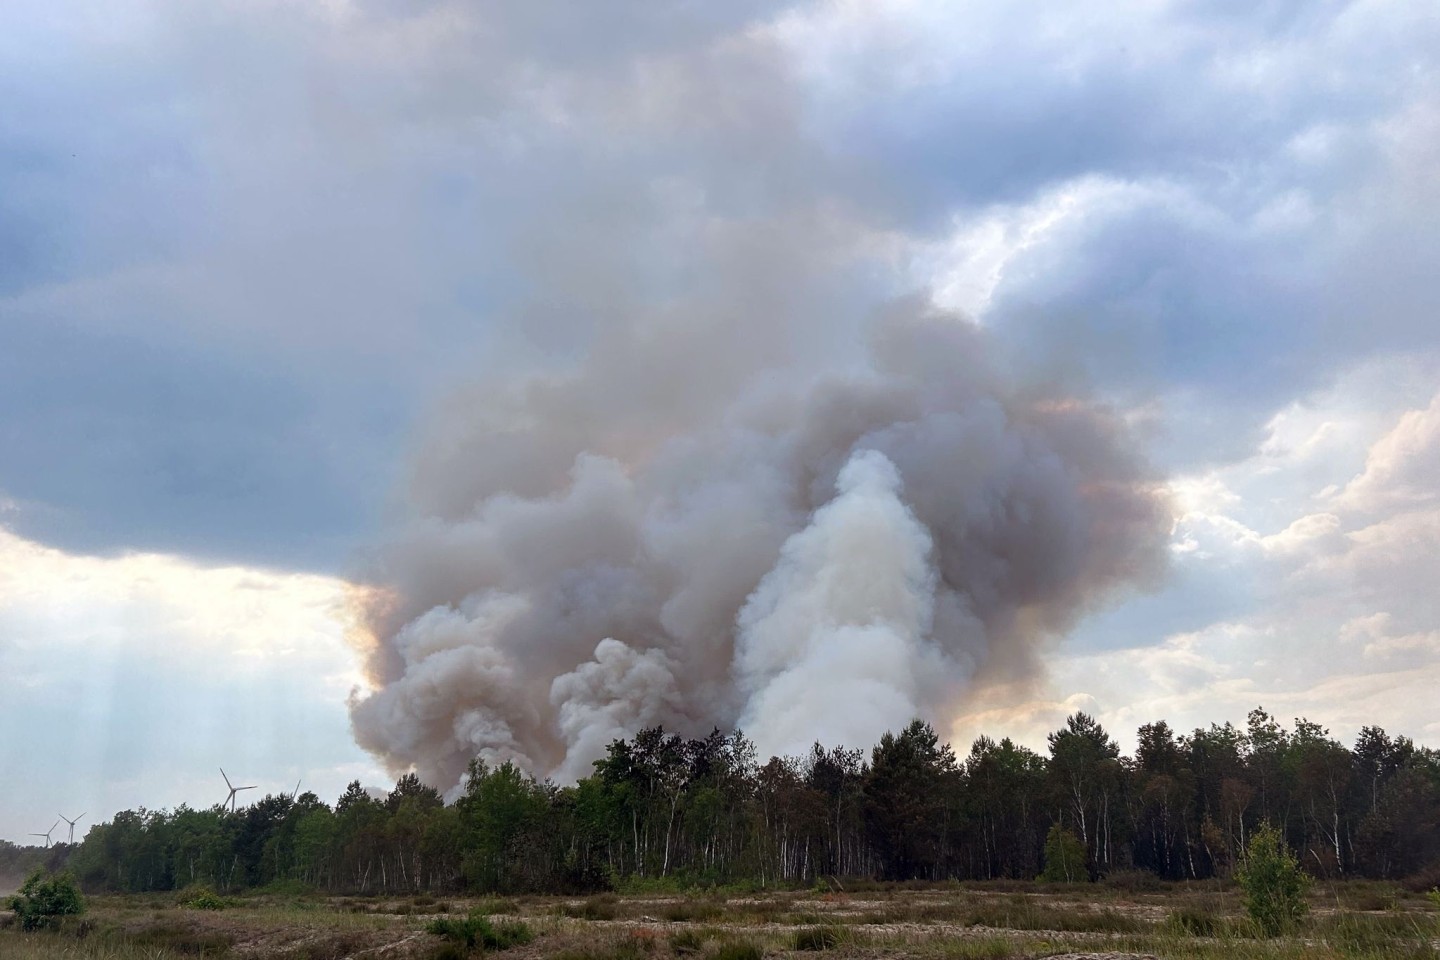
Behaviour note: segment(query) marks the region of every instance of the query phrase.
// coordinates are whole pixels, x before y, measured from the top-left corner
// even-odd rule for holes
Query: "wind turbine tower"
[[[29,835],[45,838],[45,847],[48,848],[51,844],[51,835],[56,828],[57,828],[60,821],[58,819],[51,829],[44,833],[30,833]]]
[[[74,831],[76,824],[87,814],[83,813],[73,819],[65,818],[63,814],[58,816],[69,825],[68,843],[73,844]]]
[[[254,789],[256,785],[240,786],[239,787],[232,785],[222,767],[220,770],[229,790],[229,794],[225,803],[229,803],[231,813],[235,812],[236,806],[235,800],[237,792],[248,789]]]

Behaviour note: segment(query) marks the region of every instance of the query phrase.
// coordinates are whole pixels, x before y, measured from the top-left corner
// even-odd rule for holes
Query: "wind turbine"
[[[254,789],[256,785],[242,786],[237,787],[231,784],[222,767],[220,770],[229,790],[229,794],[227,798],[232,814],[235,810],[235,797],[238,792],[247,789]],[[222,802],[222,809],[224,804]]]
[[[58,815],[69,825],[69,837],[67,842],[73,844],[73,837],[75,825],[87,814],[83,813],[73,819],[66,818],[62,815]]]
[[[45,838],[45,847],[48,848],[51,842],[51,835],[56,828],[57,828],[60,821],[58,819],[50,830],[44,833],[30,833],[29,835]]]

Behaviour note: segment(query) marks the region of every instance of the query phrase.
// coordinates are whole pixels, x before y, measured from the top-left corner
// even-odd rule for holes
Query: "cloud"
[[[1433,347],[1436,111],[1418,77],[1434,69],[1435,25],[1426,3],[1225,6],[918,2],[607,6],[603,15],[563,2],[477,7],[460,3],[186,4],[165,0],[118,0],[99,20],[66,3],[23,6],[8,23],[0,87],[10,108],[0,179],[0,317],[19,336],[14,363],[68,389],[38,392],[5,421],[14,455],[0,468],[0,490],[39,507],[18,521],[27,534],[82,550],[142,546],[338,570],[386,506],[410,427],[462,384],[572,357],[616,328],[620,316],[696,289],[689,250],[740,257],[737,232],[770,233],[773,248],[844,243],[866,260],[824,295],[824,321],[847,327],[882,297],[927,285],[998,332],[1034,377],[1083,377],[1128,408],[1159,403],[1157,449],[1181,469],[1244,454],[1275,409],[1375,351]],[[785,308],[758,293],[754,309]]]
[[[61,806],[90,810],[97,821],[125,807],[208,806],[221,797],[217,765],[241,769],[265,790],[293,789],[297,777],[324,794],[337,795],[350,777],[376,778],[378,772],[351,743],[342,709],[347,693],[364,679],[345,638],[356,587],[332,578],[243,567],[205,567],[175,556],[152,554],[99,557],[64,553],[0,529],[0,675],[5,676],[5,696],[0,699],[0,724],[13,733],[0,747],[0,763],[27,776],[9,778],[0,799],[0,834],[19,838]]]
[[[1440,484],[1427,468],[1435,453],[1433,379],[1413,382],[1409,409],[1390,409],[1389,416],[1377,416],[1370,370],[1274,419],[1270,436],[1251,458],[1192,481],[1175,537],[1185,547],[1176,558],[1183,577],[1185,568],[1225,566],[1228,577],[1253,584],[1251,601],[1193,629],[1120,650],[1074,647],[1052,665],[1054,692],[1084,691],[1113,730],[1127,735],[1138,724],[1164,718],[1179,727],[1225,720],[1239,722],[1250,708],[1262,704],[1273,713],[1305,715],[1350,738],[1365,724],[1380,724],[1427,741],[1440,735],[1430,711],[1430,688],[1440,677],[1440,607],[1429,584],[1440,549]],[[1332,470],[1349,463],[1349,482],[1331,483]],[[1403,362],[1393,369],[1392,386],[1410,381]],[[1247,523],[1234,515],[1250,510]]]
[[[1372,446],[1367,457],[1364,472],[1349,483],[1337,498],[1337,502],[1351,509],[1371,514],[1433,502],[1437,497],[1435,478],[1440,475],[1440,394],[1426,408],[1410,411],[1403,415],[1393,429]]]
[[[558,727],[522,747],[507,696],[618,729],[685,708],[739,716],[725,683],[688,684],[729,664],[735,612],[831,495],[833,480],[862,434],[904,476],[905,502],[931,531],[943,576],[963,581],[976,598],[1005,596],[1003,574],[1038,528],[1056,542],[1054,569],[1018,565],[1054,591],[1025,629],[1069,632],[1076,656],[1164,644],[1132,667],[1237,698],[1251,674],[1246,655],[1272,662],[1418,663],[1437,622],[1420,573],[1434,566],[1436,527],[1428,477],[1433,473],[1440,120],[1432,92],[1440,30],[1429,2],[476,4],[114,1],[102,16],[69,2],[20,5],[0,37],[0,495],[5,523],[25,540],[121,561],[130,550],[331,572],[362,567],[392,588],[373,668],[423,735],[375,734],[370,745],[401,761],[431,742],[448,772],[480,743],[563,762]],[[1068,478],[1101,476],[1117,446],[1176,475],[1172,581],[1159,593],[1098,612],[1089,578],[1050,577],[1093,543],[1064,523]],[[553,659],[466,652],[511,616],[506,597],[546,582],[545,630],[565,635]],[[934,302],[981,350],[954,344],[915,354],[867,338],[892,302]],[[521,694],[493,692],[502,709],[441,716],[400,678],[453,658],[477,690],[529,675]],[[1032,675],[1039,646],[991,645],[992,676],[970,691],[977,709],[1022,703],[1036,719],[1077,700],[1007,686],[1006,670]],[[876,372],[974,391],[936,404],[959,418],[906,419],[902,401],[865,381]],[[684,703],[614,699],[609,691],[676,674]],[[1144,565],[1121,549],[1094,557],[1110,585],[1133,582]],[[1111,509],[1135,478],[1080,489]],[[846,405],[881,412],[852,423],[837,414]],[[983,447],[994,459],[925,454]],[[684,636],[685,657],[654,639]]]

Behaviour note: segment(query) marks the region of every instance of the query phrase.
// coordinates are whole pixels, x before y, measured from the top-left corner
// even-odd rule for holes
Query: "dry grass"
[[[975,960],[1066,955],[1249,960],[1439,960],[1440,907],[1395,885],[1355,883],[1325,886],[1314,893],[1312,919],[1292,936],[1271,940],[1256,937],[1233,892],[1211,884],[1150,886],[1131,877],[1109,885],[1037,886],[1028,884],[893,886],[825,892],[793,891],[754,896],[603,895],[581,899],[530,896],[510,899],[407,897],[374,898],[258,896],[235,898],[222,910],[194,910],[176,905],[176,896],[92,897],[90,914],[56,934],[27,934],[0,928],[0,957],[4,960],[149,960],[467,960],[469,953],[425,929],[439,918],[493,917],[496,927],[523,919],[536,938],[505,953],[515,960],[781,960],[824,954],[834,960],[871,960],[901,956],[918,960]]]

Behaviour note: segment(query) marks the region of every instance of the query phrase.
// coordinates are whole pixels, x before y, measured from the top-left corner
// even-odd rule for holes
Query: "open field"
[[[533,937],[505,952],[513,960],[556,957],[565,960],[755,960],[760,957],[908,958],[942,960],[1025,957],[1155,958],[1440,958],[1440,914],[1426,896],[1389,885],[1362,883],[1317,886],[1309,920],[1289,937],[1259,939],[1243,916],[1237,894],[1206,883],[1130,890],[1098,885],[1050,886],[997,883],[918,888],[839,889],[752,894],[616,895],[570,898],[532,896],[500,899],[252,896],[226,900],[223,910],[182,907],[174,895],[94,897],[86,917],[70,920],[60,932],[23,934],[12,926],[0,931],[0,956],[8,960],[178,960],[185,958],[313,960],[454,960],[473,954],[427,929],[435,921],[484,914],[495,928],[526,929]]]

